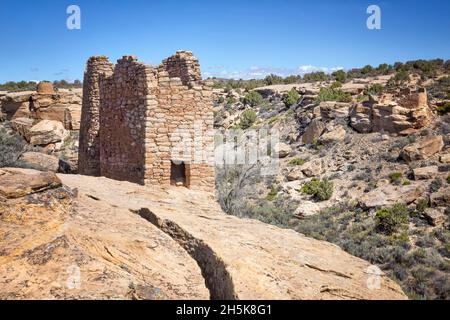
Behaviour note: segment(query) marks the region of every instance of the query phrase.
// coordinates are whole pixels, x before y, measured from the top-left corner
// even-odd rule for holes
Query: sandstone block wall
[[[85,88],[82,120],[87,122],[80,132],[80,151],[79,166],[90,170],[79,171],[87,175],[100,175],[119,180],[124,180],[142,184],[168,186],[172,184],[181,185],[194,189],[213,191],[215,186],[214,169],[214,146],[212,89],[202,81],[198,60],[189,51],[178,51],[175,55],[165,60],[156,68],[144,64],[132,56],[125,56],[118,61],[112,72],[103,68],[106,65],[111,66],[104,57],[89,59],[85,78]]]
[[[99,115],[100,109],[100,79],[104,76],[113,74],[114,67],[107,57],[101,56],[99,57],[91,57],[88,61],[86,71],[84,75],[82,109],[80,127],[79,156],[79,173],[85,175],[100,176],[100,142],[99,138],[100,124],[100,119]]]

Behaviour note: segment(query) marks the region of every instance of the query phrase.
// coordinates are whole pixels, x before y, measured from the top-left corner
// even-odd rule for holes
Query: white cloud
[[[307,73],[313,72],[322,71],[326,73],[330,73],[344,68],[340,67],[321,67],[310,65],[303,65],[296,68],[284,68],[266,67],[252,66],[246,69],[236,70],[227,70],[225,67],[221,66],[221,68],[213,67],[207,68],[208,72],[203,72],[204,78],[211,77],[241,79],[247,80],[250,79],[260,79],[266,77],[267,75],[274,74],[279,76],[286,77],[290,75],[303,75]]]

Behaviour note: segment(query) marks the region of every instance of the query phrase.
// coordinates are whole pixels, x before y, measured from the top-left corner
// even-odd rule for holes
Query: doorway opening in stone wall
[[[189,188],[189,181],[190,173],[189,175],[190,165],[186,163],[183,161],[172,160],[171,163],[171,174],[170,181],[171,185],[178,186],[183,186]]]

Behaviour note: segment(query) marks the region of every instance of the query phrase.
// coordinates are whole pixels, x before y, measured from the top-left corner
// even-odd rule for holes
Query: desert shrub
[[[316,179],[312,179],[312,180],[304,185],[301,190],[302,193],[313,196],[315,200],[322,201],[328,200],[332,197],[334,190],[334,186],[332,182],[327,179],[320,180]]]
[[[439,178],[435,178],[430,184],[429,189],[430,193],[434,193],[438,191],[443,187],[443,183],[441,179]]]
[[[292,166],[300,166],[306,163],[307,161],[304,159],[300,158],[296,158],[294,159],[293,159],[288,163]]]
[[[366,95],[370,95],[368,94],[375,95],[379,95],[383,92],[384,88],[381,84],[375,84],[370,86],[364,91],[365,96]]]
[[[374,69],[372,66],[368,65],[367,65],[361,69],[361,73],[364,75],[370,74]]]
[[[424,213],[425,211],[429,206],[429,200],[425,198],[421,199],[420,198],[416,206],[416,211],[419,213]]]
[[[272,185],[270,191],[267,196],[266,199],[266,200],[270,201],[274,201],[277,197],[279,189],[278,191],[278,188],[274,185]]]
[[[419,244],[424,245],[426,249],[417,249],[410,244],[409,233],[404,230],[396,234],[390,235],[378,232],[376,222],[368,211],[364,211],[360,208],[343,204],[323,210],[319,214],[304,218],[295,227],[296,231],[319,240],[325,240],[336,244],[349,253],[379,266],[390,277],[399,282],[406,294],[413,299],[450,299],[448,272],[447,264],[440,251],[447,252],[445,244],[450,242],[450,231],[442,228],[433,231],[432,236],[427,236],[427,233],[420,230],[415,235]],[[401,211],[405,212],[405,205]]]
[[[250,128],[255,122],[257,118],[257,116],[256,112],[250,109],[248,109],[243,112],[240,118],[240,128],[242,128],[244,130]]]
[[[243,102],[246,105],[253,107],[257,106],[262,103],[264,99],[263,98],[259,93],[255,91],[251,91],[244,97]]]
[[[409,80],[409,72],[402,70],[398,72],[397,72],[395,76],[390,79],[388,83],[388,86],[392,87],[393,86],[400,85],[404,83]]]
[[[450,175],[449,175],[446,180],[449,185],[450,183]]]
[[[389,175],[389,179],[392,184],[400,184],[402,180],[403,176],[404,175],[400,172],[394,172]]]
[[[303,80],[306,82],[315,82],[322,81],[326,81],[330,78],[324,72],[320,71],[318,72],[316,72],[308,73],[303,76]]]
[[[333,82],[330,86],[330,88],[334,90],[338,89],[342,87],[342,83],[338,81]]]
[[[448,102],[442,106],[437,107],[436,109],[439,114],[440,115],[444,115],[450,112],[450,102]]]
[[[332,73],[332,77],[336,80],[334,81],[339,81],[341,83],[345,83],[347,76],[346,72],[342,70],[339,70]]]
[[[318,96],[317,99],[318,102],[327,101],[347,102],[351,102],[352,98],[351,94],[343,92],[342,90],[329,88],[321,88]]]
[[[24,139],[19,135],[15,133],[10,133],[5,127],[0,124],[0,167],[13,167],[19,165],[19,159],[22,154],[28,150],[28,145]]]
[[[226,99],[222,96],[221,96],[217,99],[217,103],[222,104],[225,100]]]
[[[407,207],[403,204],[397,204],[389,208],[385,208],[377,211],[375,215],[376,226],[377,230],[386,234],[391,234],[397,232],[400,227],[408,221],[408,212]]]
[[[299,101],[300,97],[299,93],[294,88],[290,90],[286,97],[284,97],[283,102],[285,105],[288,108],[295,104]]]

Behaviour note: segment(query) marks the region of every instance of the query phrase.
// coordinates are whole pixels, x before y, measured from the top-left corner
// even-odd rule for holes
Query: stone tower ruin
[[[88,61],[84,78],[82,116],[80,134],[79,173],[85,175],[100,176],[147,185],[156,185],[165,186],[174,185],[209,191],[214,191],[214,146],[212,89],[202,81],[198,60],[188,51],[178,51],[175,55],[163,61],[159,67],[153,67],[140,62],[133,56],[123,56],[114,66],[105,56],[91,57]]]

